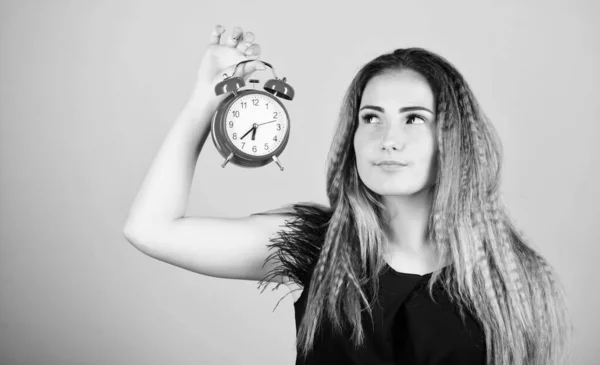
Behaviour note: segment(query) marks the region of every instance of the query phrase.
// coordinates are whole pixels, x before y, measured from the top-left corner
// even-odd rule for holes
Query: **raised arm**
[[[216,26],[198,71],[198,79],[190,99],[178,116],[157,154],[131,208],[124,229],[124,234],[128,241],[145,254],[160,260],[204,275],[234,279],[259,280],[276,264],[273,260],[269,265],[262,266],[268,255],[269,240],[285,223],[285,214],[258,215],[241,218],[195,217],[184,216],[186,209],[197,160],[210,131],[210,119],[224,95],[218,96],[214,95],[214,85],[221,80],[223,73],[231,74],[236,64],[243,60],[255,59],[237,70],[236,76],[247,78],[263,64],[258,59],[260,48],[256,43],[249,46],[245,42],[255,40],[252,33],[244,33],[237,27],[225,43],[221,44],[220,38],[225,29]]]

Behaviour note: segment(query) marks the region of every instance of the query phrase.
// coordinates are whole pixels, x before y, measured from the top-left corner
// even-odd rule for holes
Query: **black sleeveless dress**
[[[325,315],[325,323],[315,337],[314,347],[304,359],[298,351],[295,365],[349,364],[389,365],[396,364],[427,365],[484,365],[486,356],[485,340],[480,323],[468,312],[464,322],[440,284],[433,288],[434,303],[427,290],[427,283],[432,274],[421,275],[397,272],[387,265],[380,278],[379,297],[372,309],[374,323],[364,310],[362,323],[365,334],[365,342],[356,350],[350,339],[352,332],[342,335],[334,333]],[[273,239],[270,247],[276,250],[267,260],[274,256],[279,258],[281,265],[272,271],[270,275],[286,275],[304,288],[298,300],[294,303],[296,330],[297,332],[306,309],[310,280],[331,213],[312,205],[294,204],[295,217],[285,225],[292,230]],[[451,266],[442,269],[442,275],[447,275]]]

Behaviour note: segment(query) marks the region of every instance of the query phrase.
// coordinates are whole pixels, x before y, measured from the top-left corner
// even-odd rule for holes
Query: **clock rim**
[[[272,156],[279,156],[284,150],[288,142],[291,129],[291,121],[286,107],[278,98],[272,94],[265,91],[251,89],[253,90],[242,90],[237,92],[237,95],[233,94],[229,95],[222,103],[215,114],[213,126],[213,140],[217,146],[216,138],[220,140],[218,145],[225,150],[220,152],[226,159],[232,151],[234,155],[230,162],[236,161],[242,163],[247,162],[256,163],[265,162],[261,166],[272,161]],[[266,96],[277,102],[286,115],[287,121],[287,129],[283,140],[277,148],[267,154],[259,156],[251,155],[241,150],[231,142],[226,132],[226,116],[235,102],[239,99],[250,94],[258,94]]]

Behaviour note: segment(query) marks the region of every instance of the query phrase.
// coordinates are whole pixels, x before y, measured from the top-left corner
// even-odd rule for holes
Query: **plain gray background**
[[[198,275],[147,257],[125,241],[122,230],[129,209],[155,155],[191,91],[197,67],[214,24],[224,24],[228,35],[236,24],[255,33],[263,56],[296,90],[296,99],[286,103],[292,121],[291,138],[281,159],[286,171],[282,172],[273,163],[258,169],[219,166],[223,160],[209,138],[199,158],[187,215],[238,217],[300,201],[326,202],[324,164],[344,91],[360,66],[381,53],[418,45],[448,58],[466,77],[482,106],[499,131],[505,149],[501,188],[512,216],[531,242],[555,267],[566,288],[575,329],[572,364],[593,364],[600,354],[597,343],[600,324],[597,313],[598,211],[598,186],[600,97],[598,4],[594,1],[369,1],[352,3],[345,1],[112,1],[2,1],[0,8],[0,152],[1,171],[0,270],[0,364],[56,365],[75,364],[292,364],[296,355],[293,298],[288,295],[273,312],[278,300],[289,291],[284,287],[259,293],[256,282],[219,279]],[[272,77],[268,70],[254,74],[263,81]]]

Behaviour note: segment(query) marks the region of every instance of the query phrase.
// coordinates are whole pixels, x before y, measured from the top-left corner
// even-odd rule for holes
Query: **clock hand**
[[[266,124],[273,123],[271,122],[275,122],[278,120],[274,120],[272,121],[271,121],[259,124],[255,124],[253,128],[244,134],[245,135],[240,138],[242,139],[251,131],[253,132],[252,135],[251,139],[254,140],[255,140],[256,131],[259,125],[260,126]]]
[[[267,122],[256,125],[258,126],[274,122],[278,121],[277,120],[274,120]]]
[[[254,131],[253,134],[254,135],[256,128],[256,126],[253,126],[250,130],[245,133],[240,139],[246,138],[244,137],[246,136],[252,131]],[[254,139],[253,137],[252,139]]]

